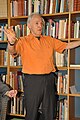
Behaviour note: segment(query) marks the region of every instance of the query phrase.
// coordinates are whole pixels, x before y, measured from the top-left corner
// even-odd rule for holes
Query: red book
[[[78,0],[74,0],[74,4],[73,11],[77,11],[77,8]]]
[[[74,38],[74,24],[71,20],[71,38]]]
[[[77,7],[77,11],[80,11],[80,0],[78,0]]]
[[[50,0],[48,0],[47,3],[47,7],[46,14],[49,14],[50,4]]]
[[[18,16],[23,16],[24,14],[24,0],[18,0]]]

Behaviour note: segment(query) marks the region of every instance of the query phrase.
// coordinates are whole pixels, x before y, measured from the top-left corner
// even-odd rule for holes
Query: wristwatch
[[[15,41],[14,43],[10,43],[9,41],[7,42],[11,45],[9,46],[14,46],[15,45]]]

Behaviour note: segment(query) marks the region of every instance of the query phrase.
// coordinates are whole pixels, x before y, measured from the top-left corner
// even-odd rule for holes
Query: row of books
[[[65,98],[61,99],[58,101],[58,107],[59,111],[58,120],[68,120],[68,100]]]
[[[4,50],[0,50],[0,66],[7,66],[8,62],[8,52]]]
[[[69,37],[68,36],[68,20],[66,19],[54,20],[54,21],[51,19],[49,19],[45,24],[45,28],[44,26],[45,30],[44,31],[46,35],[49,35],[55,38],[62,39]]]
[[[15,72],[10,72],[10,83],[9,84],[11,88],[18,90],[18,91],[23,93],[23,83],[22,72],[21,71],[17,71]],[[4,74],[0,74],[1,80],[2,78],[3,83],[7,83],[7,74],[5,72]]]
[[[3,24],[4,23],[0,24],[0,40],[2,40],[6,41],[7,39],[7,37],[4,33],[4,29],[7,28],[8,28],[8,24],[5,23]]]
[[[63,73],[59,72],[58,75],[57,88],[57,92],[59,93],[63,93],[67,94],[68,92],[68,75],[67,74],[63,75],[61,74]]]
[[[57,67],[62,67],[67,66],[67,61],[68,57],[67,59],[68,55],[67,57],[67,52],[61,54],[57,52],[55,52],[55,63]],[[0,66],[6,66],[8,63],[8,52],[4,50],[0,50],[0,57],[1,55],[0,60]],[[22,66],[21,56],[19,56],[15,58],[11,55],[10,56],[10,66]]]
[[[66,67],[68,64],[68,54],[66,50],[65,52],[61,54],[62,53],[55,52],[55,65],[58,67]]]
[[[44,27],[43,25],[43,30],[42,34],[44,35],[48,35],[59,39],[67,38],[68,34],[67,36],[68,30],[68,20],[66,19],[62,20],[54,21],[51,19],[50,19],[46,22],[45,23]],[[30,31],[26,23],[22,22],[22,23],[15,26],[11,26],[11,30],[12,29],[15,31],[17,39],[18,38],[21,36],[25,36],[29,34],[30,32]],[[1,27],[0,32],[0,40],[7,40],[7,38],[3,31],[5,29],[3,28],[8,28],[8,25],[6,24],[2,24],[0,27]]]
[[[15,70],[14,72],[10,72],[10,85],[12,88],[17,90],[23,92],[23,78],[21,77],[23,77],[21,72],[19,71],[16,72]]]
[[[16,37],[19,38],[19,37],[28,35],[30,32],[29,28],[28,28],[26,23],[22,22],[21,24],[14,26],[10,26],[10,28],[14,30],[16,34]],[[8,24],[1,24],[0,27],[0,41],[7,41],[7,37],[4,33],[4,29],[8,28]]]
[[[42,34],[44,35],[48,35],[59,39],[67,38],[68,36],[68,20],[66,19],[62,20],[54,21],[51,19],[49,19],[46,23],[45,21],[45,25],[44,23]],[[17,38],[21,37],[19,36],[24,36],[29,34],[30,32],[30,31],[26,23],[21,23],[20,25],[12,26],[11,26],[14,31],[15,31]]]
[[[75,22],[71,22],[71,27],[72,25],[71,30],[72,28],[71,33],[71,37],[74,38],[80,38],[80,17],[79,20],[78,20]]]
[[[43,33],[43,35],[47,35],[48,37],[48,35],[54,37],[54,38],[63,39],[68,38],[68,19],[64,19],[56,20],[48,19],[48,20],[43,27],[42,35]],[[19,37],[28,35],[30,32],[30,31],[26,23],[24,23],[24,22],[20,24],[15,26],[11,26],[11,28],[15,31],[17,39],[18,37],[19,39]],[[80,17],[79,20],[78,20],[75,22],[71,22],[71,38],[80,38]],[[8,28],[8,25],[6,24],[4,24],[0,26],[0,40],[5,40],[3,41],[7,40],[7,38],[3,31],[4,28]]]
[[[54,21],[51,19],[49,19],[46,23],[45,21],[45,25],[44,23],[42,34],[44,35],[48,35],[54,37],[54,38],[63,39],[68,37],[68,20],[66,19],[62,20]],[[28,28],[27,24],[19,24],[21,25],[12,26],[15,32],[17,37],[28,35],[30,32],[29,28]]]
[[[42,14],[50,14],[57,13],[61,12],[60,13],[64,12],[73,11],[80,10],[80,3],[79,3],[80,1],[78,0],[69,0],[71,1],[67,0],[33,0],[35,1],[31,0],[12,0],[10,4],[11,6],[11,16],[21,16],[25,15],[23,16],[29,15],[33,12],[36,12]],[[78,8],[77,6],[78,4]]]
[[[28,15],[32,13],[30,12],[36,12],[42,14],[51,14],[60,12],[61,14],[62,12],[75,11],[80,10],[80,1],[78,0],[69,0],[71,1],[65,0],[45,0],[47,1],[43,0],[33,0],[35,1],[31,0],[23,0],[22,3],[21,2],[20,0],[18,1],[13,1],[15,2],[11,1],[13,2],[13,7],[10,8],[13,8],[11,11],[13,10],[12,14],[13,12],[12,16],[24,15]],[[19,8],[21,8],[21,4],[23,5],[22,10],[21,12]],[[16,6],[16,9],[14,9],[14,6]],[[17,10],[17,15],[15,11]]]
[[[19,56],[15,58],[11,55],[10,56],[10,66],[22,66],[21,57],[22,56]]]
[[[8,64],[8,51],[2,50],[0,50],[0,66],[7,66]],[[21,66],[22,64],[21,60],[21,56],[19,56],[15,58],[10,55],[10,66]]]
[[[61,12],[75,11],[80,10],[80,0],[69,0],[71,1],[67,0],[11,0],[10,4],[11,12],[11,16],[21,16],[25,15],[23,16],[29,15],[33,12],[37,12],[41,14],[51,14],[60,12],[63,13]],[[0,1],[0,17],[7,17],[7,10],[8,12],[7,7],[7,0],[3,0],[5,1]]]
[[[18,37],[19,39],[19,37],[28,35],[30,32],[30,31],[26,23],[22,23],[20,24],[15,26],[11,26],[14,31],[15,31],[17,39]]]
[[[24,106],[24,95],[19,96],[21,97],[16,97],[15,99],[15,97],[11,99],[11,108],[10,106],[11,110],[10,113],[15,114],[25,115],[26,113]]]

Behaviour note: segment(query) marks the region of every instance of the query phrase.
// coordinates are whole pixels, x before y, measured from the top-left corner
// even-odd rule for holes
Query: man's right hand
[[[4,94],[11,98],[14,97],[16,97],[17,93],[17,90],[12,90],[8,91]]]
[[[17,40],[16,35],[12,28],[8,28],[10,29],[4,29],[4,33],[5,33],[8,39],[8,41],[10,44],[14,44],[16,41]]]

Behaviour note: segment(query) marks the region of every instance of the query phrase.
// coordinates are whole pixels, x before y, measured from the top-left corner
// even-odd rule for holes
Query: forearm
[[[71,42],[67,43],[66,49],[70,49],[80,46],[80,41],[75,41],[77,42]]]
[[[16,48],[15,50],[16,43],[18,39],[16,37],[15,32],[11,29],[4,29],[4,32],[8,38],[8,47],[9,53],[13,55],[14,54],[16,53]]]
[[[0,92],[3,96],[8,90],[9,92],[10,88],[0,80]]]
[[[8,42],[8,50],[11,55],[17,54],[16,53],[15,45],[17,44],[15,44],[11,46]]]

